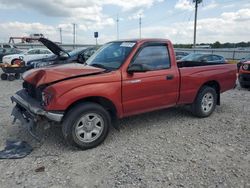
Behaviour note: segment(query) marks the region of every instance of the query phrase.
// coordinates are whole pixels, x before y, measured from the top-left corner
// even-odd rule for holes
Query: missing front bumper
[[[13,109],[11,115],[15,117],[14,118],[13,124],[17,120],[19,120],[23,126],[25,126],[31,134],[34,137],[39,140],[39,139],[35,132],[36,132],[36,125],[38,120],[42,118],[46,118],[47,119],[55,122],[60,123],[63,117],[63,112],[59,112],[57,113],[45,111],[39,103],[39,102],[32,98],[27,94],[26,89],[25,91],[24,89],[19,91],[11,97],[11,101],[16,103],[16,105]]]
[[[63,112],[56,112],[58,113],[53,112],[45,111],[39,103],[39,102],[32,98],[28,95],[25,89],[23,89],[19,91],[11,97],[11,101],[16,103],[19,106],[27,111],[32,116],[41,116],[45,117],[50,120],[53,121],[57,122],[61,122],[62,119],[64,114]]]

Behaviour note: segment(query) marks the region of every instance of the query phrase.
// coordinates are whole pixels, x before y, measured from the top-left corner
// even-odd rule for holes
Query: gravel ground
[[[21,87],[21,81],[0,81],[0,144],[3,149],[6,139],[18,139],[27,141],[34,147],[34,151],[24,159],[12,160],[0,160],[0,183],[2,188],[9,187],[144,187],[243,187],[250,187],[250,91],[238,87],[222,95],[222,105],[217,107],[214,113],[208,118],[203,119],[195,118],[183,108],[173,108],[127,118],[120,121],[121,131],[112,129],[105,142],[97,148],[85,151],[81,151],[66,145],[59,128],[54,127],[43,130],[44,140],[40,145],[19,125],[15,126],[11,125],[10,113],[13,106],[8,98]],[[41,166],[46,168],[41,172],[34,171]]]

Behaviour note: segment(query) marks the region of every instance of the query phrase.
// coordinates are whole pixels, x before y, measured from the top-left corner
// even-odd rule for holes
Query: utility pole
[[[117,40],[119,40],[119,15],[117,13],[117,20],[116,18],[117,26]]]
[[[141,40],[141,14],[139,14],[139,37]]]
[[[60,34],[60,41],[62,45],[62,28],[60,26],[59,30]]]
[[[75,48],[76,36],[76,24],[75,23],[71,24],[73,25],[73,48]]]
[[[198,5],[198,4],[202,2],[202,0],[193,0],[193,1],[195,4],[195,13],[194,28],[194,35],[193,48],[195,48],[196,44],[196,33],[197,19]]]

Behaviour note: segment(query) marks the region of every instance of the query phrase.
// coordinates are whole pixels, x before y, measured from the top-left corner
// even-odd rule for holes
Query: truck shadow
[[[201,120],[198,118],[193,116],[189,110],[185,105],[180,107],[175,107],[146,113],[125,118],[118,121],[119,130],[117,131],[115,128],[111,127],[110,132],[103,144],[98,147],[103,149],[111,147],[116,147],[117,142],[126,142],[127,139],[134,136],[136,134],[145,134],[145,136],[153,130],[154,131],[157,129],[161,129],[159,135],[161,131],[169,131],[176,126],[180,126],[186,122],[190,122],[191,124]],[[20,129],[15,131],[18,131],[18,138],[22,140],[24,139],[30,143],[35,148],[34,153],[36,153],[36,149],[38,153],[44,152],[45,153],[49,153],[49,155],[60,155],[67,151],[80,151],[79,149],[68,145],[64,139],[62,134],[61,127],[52,125],[51,127],[45,130],[42,130],[43,139],[41,143],[39,143],[32,138],[26,131]],[[219,109],[226,108],[224,105],[220,108],[217,108],[214,114],[221,115],[219,114],[224,112]],[[14,131],[12,134],[15,134]]]
[[[166,109],[133,116],[117,121],[119,129],[118,132],[115,128],[111,127],[110,132],[103,145],[112,145],[118,137],[122,139],[123,135],[126,134],[126,136],[133,134],[134,131],[143,131],[151,127],[158,126],[162,128],[168,126],[168,122],[173,122],[177,118],[192,119],[194,118],[190,112],[188,111],[187,107],[176,107],[172,108]],[[60,153],[64,150],[77,150],[79,149],[68,146],[62,135],[61,127],[53,126],[48,129],[44,131],[43,135],[44,135],[43,141],[41,145],[43,145],[43,149],[49,147],[53,147],[57,150],[61,150]]]

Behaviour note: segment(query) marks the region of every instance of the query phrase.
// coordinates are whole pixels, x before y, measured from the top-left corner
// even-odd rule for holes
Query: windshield
[[[75,56],[77,55],[85,49],[87,48],[79,48],[77,49],[76,49],[68,53],[70,57]]]
[[[123,63],[127,57],[130,53],[132,49],[136,43],[134,42],[110,42],[112,43],[108,43],[103,46],[93,55],[88,59],[86,63],[89,65],[103,68],[108,69],[118,69]]]
[[[183,61],[199,61],[202,56],[204,56],[204,54],[199,54],[194,53],[190,54],[186,56],[181,59]]]

